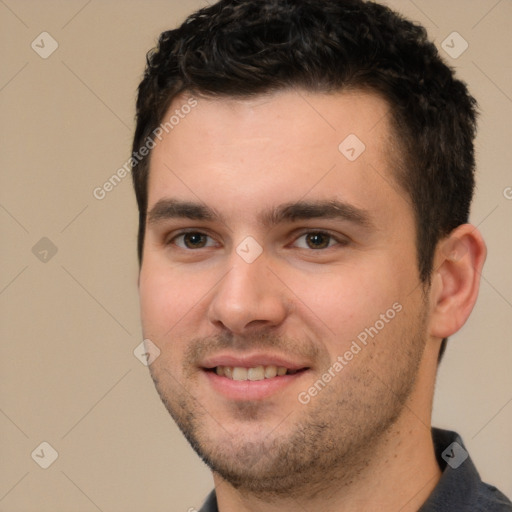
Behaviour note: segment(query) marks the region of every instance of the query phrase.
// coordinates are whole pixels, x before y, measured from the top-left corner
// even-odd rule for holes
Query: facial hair
[[[156,364],[150,366],[152,378],[162,401],[192,447],[208,466],[236,489],[264,500],[301,496],[312,498],[318,494],[327,492],[335,481],[337,489],[349,483],[370,464],[385,434],[399,418],[414,387],[426,340],[426,313],[421,312],[416,319],[386,326],[386,337],[381,333],[350,362],[350,371],[345,368],[306,405],[298,404],[293,412],[270,425],[265,421],[267,410],[261,403],[240,401],[232,404],[230,418],[221,417],[193,392],[198,370],[197,362],[206,356],[227,349],[235,351],[243,347],[254,349],[278,348],[282,353],[297,354],[316,363],[320,370],[312,377],[311,386],[332,363],[330,356],[311,340],[299,340],[276,336],[264,331],[250,338],[236,338],[229,334],[189,341],[182,366],[181,381],[166,368]],[[228,423],[233,418],[242,425],[236,432],[230,431]],[[379,343],[389,343],[388,349],[380,350]],[[254,427],[259,424],[266,425],[260,429]]]

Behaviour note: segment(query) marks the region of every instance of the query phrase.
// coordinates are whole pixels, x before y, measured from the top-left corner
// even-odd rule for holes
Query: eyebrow
[[[263,223],[270,226],[278,224],[285,221],[292,222],[299,220],[322,219],[335,219],[348,221],[363,227],[369,228],[373,226],[369,212],[366,210],[347,203],[335,200],[317,201],[301,201],[283,204],[263,214]]]
[[[153,224],[163,220],[178,218],[184,218],[194,220],[200,220],[202,221],[219,219],[219,215],[213,210],[204,204],[178,200],[174,199],[162,199],[155,204],[147,214],[147,221],[149,224]]]
[[[271,227],[284,222],[295,222],[299,220],[326,219],[337,219],[347,221],[366,228],[370,228],[374,226],[368,211],[350,204],[336,200],[301,201],[286,203],[261,213],[260,220],[264,226]],[[160,199],[147,214],[147,221],[150,225],[164,220],[180,218],[202,221],[222,220],[221,216],[213,209],[202,203],[191,202],[174,199]]]

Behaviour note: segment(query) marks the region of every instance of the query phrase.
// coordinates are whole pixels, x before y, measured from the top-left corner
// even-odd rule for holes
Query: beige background
[[[171,28],[196,8],[207,4],[202,1],[44,1],[0,0],[2,63],[0,71],[1,131],[1,160],[0,215],[2,244],[0,269],[1,345],[1,454],[0,511],[75,512],[186,511],[201,504],[212,485],[210,474],[185,442],[159,400],[146,370],[132,352],[141,341],[136,283],[136,208],[129,177],[99,201],[91,193],[121,167],[129,155],[133,124],[135,91],[143,69],[145,56],[162,30]],[[512,47],[511,42],[512,2],[508,0],[451,1],[397,0],[388,3],[426,26],[438,45],[455,30],[470,44],[459,58],[445,57],[469,84],[482,110],[477,146],[479,171],[477,196],[471,218],[484,235],[490,248],[478,303],[469,323],[452,339],[439,374],[433,424],[459,430],[483,478],[512,497],[512,395],[511,358],[512,276],[511,239],[512,201],[504,197],[511,184]],[[58,459],[44,471],[30,455],[44,441],[58,451]],[[30,46],[44,30],[58,42],[58,49],[44,60]],[[31,250],[45,236],[59,249],[43,263]],[[49,250],[43,241],[37,250]]]

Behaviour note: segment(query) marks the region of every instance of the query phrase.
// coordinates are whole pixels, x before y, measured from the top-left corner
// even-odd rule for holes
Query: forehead
[[[152,152],[148,192],[148,208],[165,195],[183,199],[210,203],[240,215],[252,208],[270,206],[313,196],[317,199],[338,198],[353,204],[391,201],[394,195],[405,196],[397,186],[393,176],[396,146],[389,120],[389,105],[376,94],[364,92],[310,93],[299,90],[287,90],[246,99],[195,97],[192,103],[189,94],[175,98],[163,121],[168,123]],[[195,104],[192,109],[185,106]]]

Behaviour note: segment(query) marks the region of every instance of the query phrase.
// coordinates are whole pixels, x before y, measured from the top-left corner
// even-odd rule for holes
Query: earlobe
[[[469,224],[465,224],[458,227],[438,243],[434,260],[434,266],[431,291],[431,305],[430,334],[435,337],[444,338],[451,336],[463,326],[471,312],[477,299],[481,274],[486,255],[486,244],[477,228]]]

